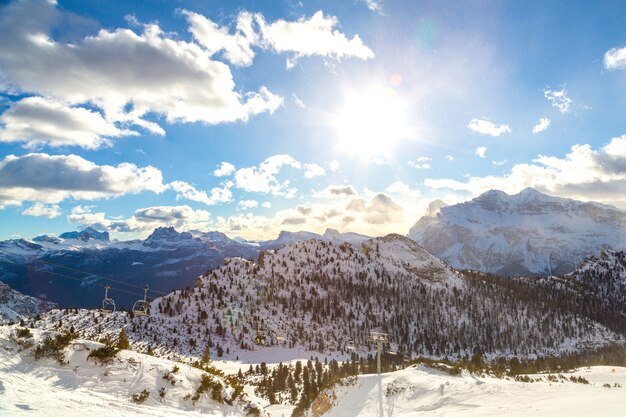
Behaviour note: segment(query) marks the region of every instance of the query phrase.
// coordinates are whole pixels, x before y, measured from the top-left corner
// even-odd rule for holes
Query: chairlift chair
[[[255,343],[258,345],[265,345],[267,333],[265,329],[259,326],[257,326],[257,331],[255,339]]]
[[[354,341],[350,340],[351,341],[348,341],[346,345],[346,349],[350,351],[356,351],[356,345]]]
[[[105,296],[102,302],[102,307],[100,311],[103,313],[111,313],[115,311],[116,310],[116,306],[114,300],[108,297],[108,291],[110,287],[111,286],[107,285],[105,287]]]
[[[137,300],[134,304],[132,310],[134,314],[135,315],[142,316],[146,316],[148,313],[149,304],[147,300],[147,296],[148,286],[144,286],[144,298],[141,300]]]

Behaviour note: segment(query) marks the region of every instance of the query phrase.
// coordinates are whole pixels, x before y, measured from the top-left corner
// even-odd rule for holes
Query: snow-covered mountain
[[[340,243],[347,241],[357,245],[370,238],[354,233],[341,233],[329,229],[323,236],[307,232],[282,232],[277,239],[257,243],[232,239],[223,233],[215,231],[203,232],[199,231],[179,232],[172,227],[161,227],[154,230],[145,240],[111,241],[107,232],[99,232],[89,227],[79,232],[65,232],[58,237],[38,236],[32,240],[16,239],[0,242],[0,279],[23,293],[51,300],[62,306],[83,307],[95,307],[99,305],[103,296],[103,285],[110,284],[119,306],[130,307],[143,293],[142,286],[148,285],[152,295],[168,292],[173,289],[193,286],[196,277],[208,269],[217,267],[228,257],[257,258],[260,251],[280,248],[291,242],[315,238]]]
[[[11,322],[17,322],[24,318],[32,317],[58,307],[56,304],[33,297],[22,294],[12,289],[4,283],[0,282],[0,324]]]
[[[626,212],[613,207],[592,202],[584,202],[545,195],[531,188],[527,188],[513,196],[497,190],[489,191],[468,202],[447,206],[440,201],[432,203],[428,214],[420,219],[411,229],[408,236],[418,242],[430,252],[457,268],[472,269],[505,275],[539,275],[562,274],[573,271],[586,257],[597,254],[604,248],[626,249]]]
[[[595,320],[570,310],[573,306],[562,299],[570,294],[554,288],[549,299],[529,295],[530,286],[520,282],[518,288],[509,287],[510,279],[459,273],[406,237],[391,235],[364,242],[361,247],[318,240],[292,243],[278,250],[261,252],[256,263],[240,258],[227,259],[224,265],[209,271],[199,278],[196,288],[176,290],[151,302],[149,319],[125,327],[138,350],[151,345],[160,355],[200,356],[206,345],[212,345],[224,357],[233,358],[261,348],[258,337],[264,338],[267,345],[301,348],[307,351],[330,352],[345,352],[349,341],[353,341],[361,351],[369,351],[368,333],[374,329],[388,333],[393,349],[413,355],[446,356],[469,356],[478,350],[487,355],[517,355],[556,354],[603,346],[623,339],[621,333],[604,325],[600,317]],[[52,324],[62,321],[62,325],[80,330],[85,337],[92,338],[104,333],[116,334],[126,320],[117,314],[99,318],[86,310],[77,313],[56,311],[46,314],[45,320]]]

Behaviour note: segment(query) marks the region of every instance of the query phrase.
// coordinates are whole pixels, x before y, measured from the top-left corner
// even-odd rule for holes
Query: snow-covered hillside
[[[485,376],[481,377],[466,373],[455,377],[423,366],[414,366],[403,370],[384,374],[381,379],[376,375],[361,375],[352,383],[334,387],[318,396],[307,416],[319,416],[332,417],[382,417],[386,416],[403,417],[425,415],[453,417],[458,416],[515,416],[552,417],[556,415],[617,417],[623,415],[626,408],[626,367],[593,367],[559,375],[531,375],[535,382],[527,383]],[[589,384],[571,382],[572,376],[585,378]]]
[[[409,236],[435,255],[457,268],[477,270],[506,275],[544,275],[568,273],[575,269],[586,257],[597,254],[604,248],[624,249],[626,245],[626,212],[614,207],[591,202],[583,202],[546,195],[528,187],[515,196],[496,190],[489,191],[470,201],[452,206],[445,206],[439,202],[410,229]]]
[[[223,266],[208,272],[197,280],[198,287],[176,291],[152,301],[149,317],[130,317],[124,313],[103,315],[85,310],[59,310],[48,313],[36,327],[45,328],[61,323],[62,328],[76,328],[85,337],[116,333],[124,326],[138,349],[147,350],[149,346],[162,356],[198,357],[208,345],[217,357],[235,359],[270,346],[294,347],[326,354],[347,352],[348,341],[353,341],[359,352],[370,353],[369,331],[378,330],[389,333],[392,349],[411,355],[446,356],[471,356],[477,349],[487,356],[557,354],[602,346],[615,341],[622,341],[623,337],[596,321],[568,310],[568,305],[560,302],[559,292],[549,300],[529,295],[526,286],[514,291],[498,282],[477,276],[463,276],[407,238],[396,234],[367,241],[358,249],[346,243],[340,245],[318,240],[292,243],[276,251],[262,252],[256,263],[239,258],[228,259]]]
[[[0,282],[0,325],[9,322],[17,322],[24,318],[28,318],[57,307],[57,305],[53,303],[33,297],[22,294],[12,289],[4,283]]]
[[[116,415],[135,416],[197,416],[201,415],[220,416],[245,416],[251,407],[259,409],[260,415],[264,415],[262,409],[245,393],[233,400],[231,405],[213,400],[211,391],[196,395],[206,372],[183,364],[122,349],[108,364],[97,363],[92,359],[88,359],[89,354],[104,344],[81,339],[74,340],[63,350],[66,363],[62,365],[49,358],[34,359],[32,347],[24,347],[38,344],[48,335],[54,337],[55,333],[32,330],[30,336],[16,336],[16,327],[1,326],[0,331],[0,414],[4,417],[28,415],[45,417],[74,415],[99,417]],[[211,374],[211,378],[222,385],[221,395],[226,399],[233,397],[233,388],[225,378]]]

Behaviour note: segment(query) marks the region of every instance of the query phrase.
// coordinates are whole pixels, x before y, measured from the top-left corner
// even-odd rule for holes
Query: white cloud
[[[133,123],[160,134],[164,131],[159,126],[142,118],[151,113],[163,115],[168,122],[202,122],[213,124],[247,119],[251,116],[263,112],[272,112],[282,105],[282,98],[261,87],[258,92],[241,93],[234,83],[231,71],[226,64],[211,59],[210,53],[194,42],[180,41],[176,35],[163,32],[157,24],[144,25],[142,34],[122,28],[111,31],[102,28],[97,34],[67,44],[52,37],[56,23],[64,16],[54,2],[25,1],[10,4],[4,8],[0,21],[0,30],[3,34],[3,47],[0,51],[0,65],[8,83],[20,90],[54,98],[70,105],[90,104],[102,109],[106,121]]]
[[[276,155],[269,157],[257,167],[248,167],[237,170],[235,174],[235,184],[237,188],[242,189],[248,192],[264,193],[292,198],[298,190],[290,185],[289,179],[280,183],[276,176],[284,165],[298,169],[301,169],[301,164],[291,156],[283,154],[284,155]]]
[[[177,200],[184,199],[203,203],[210,206],[220,203],[226,203],[233,200],[233,195],[231,189],[234,184],[232,181],[228,181],[221,187],[214,187],[211,191],[209,196],[205,191],[197,190],[194,186],[182,181],[173,181],[167,186],[176,192],[177,192]]]
[[[214,172],[215,177],[223,177],[231,175],[235,170],[235,166],[232,164],[228,162],[221,162],[221,163]]]
[[[245,11],[240,12],[236,20],[236,32],[231,35],[227,27],[221,27],[216,23],[202,15],[184,10],[182,12],[186,17],[190,25],[189,30],[200,44],[206,48],[210,55],[212,55],[224,50],[224,57],[230,62],[236,65],[243,66],[247,66],[251,65],[255,54],[251,47],[258,43],[258,36],[253,27],[253,14]]]
[[[206,230],[211,224],[211,220],[210,213],[204,210],[195,210],[185,204],[181,206],[159,206],[143,208],[136,210],[133,216],[127,219],[110,218],[103,212],[92,212],[92,207],[78,206],[72,209],[68,219],[69,222],[79,224],[83,226],[91,226],[97,229],[126,233],[131,232],[148,233],[158,227],[174,226],[178,231],[195,229]]]
[[[562,158],[540,155],[529,164],[518,164],[512,167],[510,173],[502,176],[471,177],[465,182],[449,179],[426,179],[424,185],[434,188],[448,188],[459,191],[465,191],[476,195],[491,189],[497,189],[510,193],[516,193],[527,187],[533,187],[553,194],[584,200],[594,200],[626,208],[626,142],[626,134],[624,136],[612,139],[609,144],[597,150],[593,150],[590,145],[574,145],[569,152]]]
[[[306,106],[304,102],[295,94],[293,94],[292,97],[293,101],[296,106],[297,107],[302,108],[306,108]]]
[[[418,158],[414,161],[408,161],[407,164],[412,167],[418,169],[430,169],[431,167],[429,161],[431,161],[431,158],[422,156]]]
[[[533,127],[532,132],[534,134],[536,134],[546,130],[549,127],[551,123],[549,119],[545,118],[540,118],[540,119],[537,124]]]
[[[572,104],[572,99],[568,97],[566,88],[562,86],[561,90],[552,90],[549,88],[544,89],[544,96],[551,104],[555,108],[559,110],[563,114],[568,112]]]
[[[25,201],[56,203],[68,198],[92,200],[129,194],[136,194],[146,191],[161,193],[165,188],[160,170],[150,166],[141,168],[131,163],[121,163],[116,166],[98,165],[77,155],[50,155],[43,153],[31,153],[21,156],[8,155],[0,163],[0,208],[9,205],[20,205]]]
[[[477,147],[475,151],[475,154],[481,158],[485,158],[485,154],[487,149],[486,147]]]
[[[378,13],[382,13],[383,8],[382,1],[380,0],[361,0],[361,2],[365,4],[370,11]]]
[[[249,210],[249,209],[258,207],[258,201],[254,200],[242,200],[238,202],[238,206],[242,209],[245,210]]]
[[[269,208],[268,209],[272,207],[272,206],[271,202],[267,201],[261,204],[261,206],[265,208]]]
[[[339,161],[335,160],[333,160],[328,163],[328,169],[332,172],[338,172],[340,169],[340,165]]]
[[[505,124],[497,125],[485,119],[476,119],[476,118],[469,121],[468,128],[472,131],[483,135],[487,135],[497,137],[505,133],[511,133],[511,127]]]
[[[454,157],[450,155],[446,155],[445,158],[449,161],[454,161]]]
[[[309,163],[311,164],[304,164],[305,173],[304,174],[305,177],[310,179],[316,177],[325,175],[325,169],[320,166],[314,163]]]
[[[0,125],[5,125],[0,130],[0,142],[25,142],[27,147],[35,147],[45,143],[52,147],[67,146],[78,146],[89,149],[96,149],[100,147],[110,145],[110,137],[137,135],[137,133],[126,129],[120,129],[114,124],[104,119],[101,114],[84,108],[67,106],[53,100],[40,97],[28,97],[11,104],[10,108],[0,115]]]
[[[405,197],[407,196],[418,197],[422,194],[419,190],[411,188],[409,185],[399,180],[398,180],[388,186],[385,190],[386,193],[393,195],[397,195]]]
[[[46,217],[51,219],[58,217],[62,214],[60,207],[56,204],[45,204],[37,202],[21,212],[24,215],[39,217]]]
[[[612,48],[607,51],[604,56],[604,68],[611,70],[620,70],[626,68],[626,47],[621,48]]]
[[[324,16],[323,11],[319,11],[309,18],[303,17],[294,22],[290,22],[280,19],[272,23],[267,23],[261,15],[257,15],[257,22],[260,28],[263,45],[279,53],[284,52],[293,52],[295,56],[288,61],[288,69],[294,65],[298,58],[316,55],[330,58],[339,59],[346,57],[357,57],[365,60],[373,58],[374,54],[362,41],[357,34],[352,39],[348,39],[345,34],[336,29],[339,20],[333,16]]]
[[[492,161],[492,164],[497,166],[501,166],[503,165],[508,161],[505,159],[501,161]]]

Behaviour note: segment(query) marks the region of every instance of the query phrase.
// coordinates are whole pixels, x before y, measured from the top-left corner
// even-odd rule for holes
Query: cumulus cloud
[[[612,48],[607,51],[604,56],[604,68],[611,70],[620,70],[626,68],[626,47],[621,48]]]
[[[593,200],[626,208],[626,142],[626,135],[613,139],[602,148],[595,150],[588,144],[576,145],[562,158],[540,155],[529,164],[516,164],[507,175],[499,176],[471,177],[466,181],[459,181],[451,179],[426,179],[424,183],[427,187],[449,189],[468,192],[475,195],[491,189],[498,189],[510,193],[516,193],[527,187],[533,187],[548,193],[584,200]]]
[[[544,89],[544,96],[551,104],[555,108],[561,113],[566,113],[569,111],[572,104],[572,99],[568,97],[566,88],[562,86],[561,90],[552,90],[549,88]]]
[[[172,226],[179,230],[203,229],[207,229],[211,223],[210,213],[204,210],[195,210],[186,205],[180,206],[158,206],[137,209],[131,218],[123,219],[107,217],[104,212],[92,212],[92,207],[78,206],[72,209],[68,217],[69,222],[115,232],[130,232],[147,233],[158,227]]]
[[[161,193],[165,188],[160,170],[150,166],[141,168],[131,163],[121,163],[116,166],[98,165],[77,155],[50,155],[43,153],[30,153],[23,156],[8,155],[0,163],[0,208],[9,205],[19,205],[24,201],[31,201],[49,203],[57,203],[68,198],[92,200],[129,194],[136,194],[146,191]]]
[[[303,17],[294,22],[290,22],[280,19],[272,23],[267,23],[262,16],[257,15],[257,22],[259,26],[263,45],[279,53],[286,52],[294,53],[294,57],[288,60],[287,67],[291,68],[299,58],[317,55],[339,60],[345,57],[354,57],[366,60],[374,57],[374,53],[362,41],[357,34],[351,39],[337,29],[338,19],[333,16],[324,16],[323,11],[319,11],[309,18]]]
[[[386,193],[394,195],[395,194],[402,196],[409,196],[418,197],[422,194],[419,190],[411,188],[409,185],[399,180],[398,180],[388,186],[385,190]]]
[[[485,156],[487,148],[485,147],[477,147],[475,151],[475,154],[481,158],[485,158]]]
[[[551,123],[549,119],[545,118],[540,118],[540,119],[536,125],[532,128],[532,133],[535,134],[539,133],[546,130],[550,125]]]
[[[505,133],[511,133],[511,128],[505,124],[497,125],[485,119],[478,119],[476,118],[469,121],[468,128],[472,131],[479,134],[492,136],[497,137]]]
[[[37,217],[46,217],[51,219],[61,216],[62,212],[58,204],[45,204],[37,202],[21,212],[24,215],[32,216]]]
[[[254,215],[252,212],[242,213],[225,218],[218,218],[216,223],[213,227],[226,233],[236,233],[250,239],[272,239],[276,237],[277,230],[305,230],[322,233],[328,228],[332,228],[342,231],[354,231],[374,236],[378,236],[392,232],[403,233],[415,222],[416,216],[407,216],[407,212],[395,199],[384,193],[372,193],[371,197],[358,197],[348,201],[344,199],[335,199],[322,203],[312,202],[277,211],[273,216]]]
[[[454,161],[454,157],[451,155],[446,155],[445,158],[449,161]]]
[[[228,162],[221,162],[221,163],[214,172],[215,177],[223,177],[231,175],[236,170],[234,165]]]
[[[11,104],[10,108],[0,116],[0,142],[24,142],[27,147],[35,147],[43,144],[47,144],[52,147],[67,146],[77,146],[89,149],[96,149],[100,147],[111,145],[108,138],[115,137],[137,135],[138,133],[130,130],[118,128],[115,124],[108,121],[99,113],[85,108],[68,106],[48,98],[36,97],[28,97]]]
[[[412,167],[418,169],[430,169],[431,167],[430,163],[431,159],[432,158],[422,156],[418,158],[414,161],[408,161],[407,164]]]
[[[230,34],[227,27],[220,26],[216,23],[202,15],[184,10],[182,12],[186,17],[189,23],[189,30],[197,41],[212,55],[222,51],[226,59],[233,64],[241,66],[247,66],[251,65],[255,55],[252,46],[258,43],[258,37],[253,26],[254,20],[254,15],[245,11],[239,13],[236,20],[236,30],[234,34]]]
[[[249,209],[258,207],[259,204],[258,201],[254,200],[242,200],[238,202],[238,206],[242,209],[245,210],[249,210]]]
[[[271,194],[277,196],[283,196],[287,198],[292,198],[298,190],[290,185],[290,180],[280,182],[276,176],[284,166],[300,169],[302,164],[289,155],[283,154],[269,157],[258,166],[242,168],[236,171],[235,176],[235,184],[237,188],[250,192]]]
[[[203,122],[211,124],[243,120],[262,112],[272,112],[282,105],[282,99],[263,86],[256,92],[241,92],[236,87],[229,67],[222,62],[211,59],[211,53],[196,43],[178,40],[176,35],[163,32],[157,24],[145,24],[141,33],[122,28],[111,31],[102,29],[94,35],[68,43],[53,39],[54,29],[63,16],[54,2],[31,0],[10,3],[0,18],[0,30],[3,34],[3,47],[0,51],[0,65],[8,82],[23,91],[51,97],[70,105],[90,104],[102,109],[106,121],[134,123],[159,134],[163,133],[162,127],[143,118],[150,113],[161,115],[169,122]]]
[[[176,192],[177,192],[177,200],[183,199],[203,203],[210,206],[220,203],[226,203],[233,200],[233,195],[231,189],[234,184],[232,181],[227,181],[220,187],[214,187],[209,194],[206,191],[198,190],[193,186],[183,181],[173,181],[167,186]]]
[[[325,171],[324,168],[314,163],[309,163],[311,164],[304,164],[305,173],[304,174],[305,177],[310,179],[316,177],[325,175]]]

